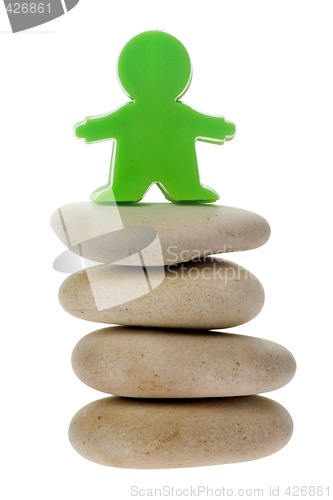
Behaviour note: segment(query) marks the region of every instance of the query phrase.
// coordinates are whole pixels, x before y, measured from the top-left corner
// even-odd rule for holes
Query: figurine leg
[[[127,178],[119,184],[116,182],[113,183],[113,187],[115,198],[117,202],[138,202],[142,199],[149,188],[152,182],[146,180],[139,177],[132,176],[132,178]]]
[[[214,202],[219,199],[219,195],[213,190],[207,187],[202,186],[200,183],[196,184],[189,184],[188,179],[184,179],[181,183],[177,178],[177,184],[173,182],[171,186],[169,183],[158,183],[159,187],[167,199],[172,202]]]
[[[101,203],[108,204],[116,202],[113,190],[109,185],[105,185],[97,189],[90,195],[90,199],[95,202],[97,203]]]
[[[133,176],[121,180],[121,182],[114,181],[112,186],[109,185],[103,186],[92,193],[91,199],[97,203],[103,203],[122,202],[124,203],[137,202],[141,200],[150,186],[150,182],[143,179],[138,179]]]

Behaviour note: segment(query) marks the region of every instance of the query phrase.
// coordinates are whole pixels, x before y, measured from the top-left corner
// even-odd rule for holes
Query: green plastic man
[[[141,200],[151,185],[156,183],[167,199],[173,202],[215,202],[219,197],[216,192],[200,183],[195,147],[196,140],[221,144],[226,140],[232,139],[235,133],[235,125],[231,122],[225,121],[223,117],[203,114],[184,104],[179,100],[188,88],[191,80],[191,63],[186,49],[177,39],[166,33],[158,31],[149,31],[138,35],[128,42],[119,56],[118,67],[119,78],[123,88],[132,101],[106,115],[88,118],[75,126],[75,133],[78,138],[84,138],[87,143],[110,139],[114,140],[114,145],[108,184],[92,192],[91,199],[97,203],[126,202],[137,202]]]

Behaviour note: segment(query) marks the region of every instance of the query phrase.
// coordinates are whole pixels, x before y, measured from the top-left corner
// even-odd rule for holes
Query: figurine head
[[[132,38],[124,47],[119,57],[118,64],[118,73],[120,81],[124,90],[133,100],[152,99],[156,100],[161,99],[174,99],[179,98],[186,92],[191,80],[191,64],[189,56],[184,46],[174,37],[166,33],[159,31],[147,31]]]

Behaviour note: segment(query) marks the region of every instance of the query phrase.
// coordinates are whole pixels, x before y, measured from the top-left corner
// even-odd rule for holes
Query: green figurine
[[[214,190],[202,185],[200,181],[195,146],[196,140],[221,144],[226,140],[232,139],[235,133],[235,125],[231,122],[225,121],[223,117],[203,114],[189,107],[179,100],[185,93],[191,81],[191,65],[189,56],[185,48],[177,39],[166,33],[159,31],[148,31],[136,36],[127,43],[120,54],[118,64],[118,73],[121,84],[131,101],[109,114],[88,118],[74,127],[76,136],[90,142],[111,139],[115,142],[111,161],[109,182],[92,193],[91,199],[97,203],[126,202],[139,202],[152,184],[156,183],[167,199],[173,202],[214,202],[220,197]]]

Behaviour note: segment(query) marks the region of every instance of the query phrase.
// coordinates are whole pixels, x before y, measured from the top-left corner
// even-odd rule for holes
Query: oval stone
[[[83,319],[103,323],[136,326],[207,329],[215,329],[232,327],[245,323],[255,317],[260,311],[264,302],[264,292],[261,284],[250,272],[236,264],[216,258],[208,257],[206,261],[185,263],[167,268],[150,267],[145,269],[141,267],[106,265],[99,266],[75,273],[66,279],[60,287],[59,298],[61,304],[68,313]]]
[[[112,327],[99,330],[87,335],[78,342],[72,354],[72,364],[74,371],[80,380],[96,390],[120,396],[140,398],[191,398],[236,396],[251,395],[274,390],[283,386],[291,380],[296,370],[295,360],[290,352],[279,344],[266,340],[243,335],[201,331],[194,332],[120,327]]]
[[[270,228],[266,220],[257,214],[243,209],[216,205],[202,204],[183,205],[170,203],[159,203],[149,204],[145,203],[126,205],[99,205],[88,201],[69,204],[58,209],[51,218],[51,227],[63,243],[77,254],[88,259],[103,263],[110,263],[130,256],[147,247],[142,256],[145,266],[167,264],[174,264],[195,259],[212,254],[253,249],[263,245],[270,237]],[[151,245],[156,234],[159,241]],[[134,261],[131,265],[137,265]]]
[[[256,459],[272,454],[282,448],[291,438],[293,425],[289,413],[279,404],[269,399],[258,396],[246,396],[234,398],[203,399],[193,400],[142,400],[114,397],[109,397],[89,404],[80,410],[73,418],[69,430],[69,438],[76,451],[85,458],[99,464],[115,467],[143,469],[155,469],[204,466],[240,462]]]

